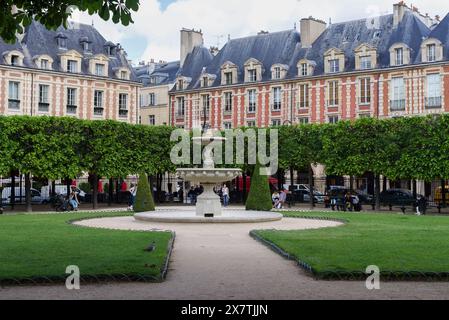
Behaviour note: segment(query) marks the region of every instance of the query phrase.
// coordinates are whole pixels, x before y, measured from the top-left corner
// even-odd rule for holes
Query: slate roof
[[[389,49],[393,44],[402,42],[411,48],[411,63],[420,63],[421,59],[420,48],[422,41],[433,34],[444,42],[449,50],[449,17],[445,18],[433,31],[429,28],[412,12],[406,11],[402,20],[396,28],[393,27],[393,14],[384,15],[379,17],[356,20],[329,25],[321,35],[313,44],[311,48],[302,48],[300,34],[295,30],[290,30],[230,40],[214,58],[204,47],[197,47],[190,53],[178,75],[193,78],[186,90],[192,90],[200,87],[199,77],[203,71],[218,76],[211,87],[221,86],[221,66],[228,61],[237,65],[239,73],[238,83],[244,83],[244,63],[251,58],[255,58],[263,64],[264,70],[261,81],[271,80],[271,67],[275,64],[283,64],[289,67],[286,79],[292,79],[297,77],[297,62],[304,58],[316,62],[314,74],[315,76],[324,74],[324,53],[333,47],[342,50],[345,55],[345,72],[355,70],[355,49],[365,43],[377,49],[378,58],[378,68],[390,67],[390,58]]]
[[[449,59],[449,13],[432,31],[429,37],[438,39],[439,40],[443,43],[444,49],[444,57],[445,59]]]
[[[142,66],[138,66],[134,68],[136,76],[141,83],[146,87],[160,85],[166,85],[171,84],[175,82],[180,68],[180,61],[173,61],[173,62],[149,64]],[[157,83],[151,83],[150,81],[152,77],[155,77]]]
[[[97,54],[104,54],[107,56],[105,47],[106,43],[113,44],[105,39],[93,26],[79,23],[73,24],[67,29],[61,26],[55,31],[48,30],[38,22],[34,21],[26,28],[23,40],[12,45],[7,44],[0,37],[0,55],[11,50],[18,50],[24,54],[24,67],[36,68],[33,61],[33,57],[44,54],[49,56],[54,60],[52,70],[61,70],[59,54],[71,50],[75,50],[85,57],[82,61],[81,74],[90,75],[89,70],[89,58]],[[115,55],[109,58],[109,78],[115,78],[114,69],[124,67],[129,69],[131,73],[131,81],[137,80],[132,67],[128,61],[126,55],[116,50]],[[59,49],[56,37],[60,35],[66,36],[67,50]],[[79,40],[85,40],[87,39],[90,45],[90,53],[85,53]],[[0,59],[0,64],[5,64],[4,59]]]

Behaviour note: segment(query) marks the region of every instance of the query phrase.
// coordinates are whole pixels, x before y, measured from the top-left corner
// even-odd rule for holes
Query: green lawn
[[[347,220],[347,224],[341,227],[301,231],[256,231],[257,235],[274,244],[301,261],[311,266],[316,276],[324,275],[330,272],[365,272],[368,265],[377,265],[382,272],[449,272],[449,217],[443,217],[427,216],[423,217],[386,214],[314,213],[293,213],[286,216],[301,217],[327,217]]]
[[[170,232],[140,232],[104,230],[79,227],[70,225],[68,221],[99,216],[94,214],[55,214],[51,215],[22,215],[0,216],[0,282],[11,279],[24,279],[34,277],[66,277],[65,272],[67,265],[78,265],[82,276],[115,275],[142,276],[156,280],[161,280],[161,271],[165,262],[169,242],[172,236]],[[156,244],[156,250],[152,253],[144,251],[154,240]],[[114,215],[127,215],[122,213]]]

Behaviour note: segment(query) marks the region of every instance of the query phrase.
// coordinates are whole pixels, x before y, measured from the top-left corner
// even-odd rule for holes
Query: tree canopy
[[[0,3],[0,35],[6,42],[13,43],[16,41],[16,33],[23,34],[24,28],[31,24],[33,19],[40,22],[49,30],[55,30],[61,26],[67,27],[67,22],[74,10],[79,10],[82,12],[86,12],[90,15],[97,15],[107,21],[111,19],[115,24],[120,23],[126,27],[133,22],[132,15],[132,11],[138,11],[140,4],[140,0],[54,0],[40,1],[18,0],[2,0]]]

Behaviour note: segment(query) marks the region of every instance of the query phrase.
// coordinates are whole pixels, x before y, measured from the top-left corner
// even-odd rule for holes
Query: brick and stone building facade
[[[34,22],[26,28],[24,35],[19,37],[15,44],[8,44],[0,40],[0,115],[65,116],[73,116],[82,119],[111,119],[133,123],[138,123],[138,98],[140,85],[122,47],[106,40],[93,26],[75,23],[71,23],[68,29],[60,28],[56,31],[50,31],[38,22]]]
[[[171,105],[170,121],[172,125],[188,129],[200,126],[205,120],[212,127],[218,129],[237,128],[243,126],[265,127],[293,123],[333,123],[365,117],[381,118],[424,115],[449,112],[449,14],[442,20],[421,14],[417,9],[401,2],[393,6],[393,14],[328,25],[324,22],[313,18],[305,18],[300,21],[300,30],[290,30],[274,33],[262,32],[255,36],[231,40],[215,55],[201,45],[197,45],[186,58],[178,75],[175,88],[170,92]],[[428,194],[433,187],[418,183],[418,192]],[[315,173],[317,177],[326,179],[323,167],[317,167]],[[343,183],[344,179],[327,177],[327,184]],[[365,177],[359,185],[367,184],[373,177]],[[385,180],[384,188],[391,187],[390,182]],[[401,182],[403,187],[408,187],[411,182]]]

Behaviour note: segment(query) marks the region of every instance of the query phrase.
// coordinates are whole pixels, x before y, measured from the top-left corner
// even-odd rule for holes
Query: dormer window
[[[308,64],[306,63],[302,63],[301,66],[301,76],[308,76]]]
[[[179,81],[178,79],[177,89],[179,90],[183,90],[184,88],[184,82],[181,78]]]
[[[255,69],[251,69],[249,70],[248,71],[248,82],[256,82],[257,80],[257,71]]]
[[[116,52],[116,50],[117,46],[113,43],[109,41],[104,45],[105,49],[106,55],[110,57],[115,56]]]
[[[78,61],[74,60],[67,60],[67,72],[72,73],[77,73],[78,71]]]
[[[280,79],[281,77],[281,68],[279,67],[275,67],[274,70],[273,78],[276,79]]]
[[[224,74],[225,78],[225,84],[228,85],[232,85],[233,83],[232,79],[233,77],[232,72],[227,72]]]
[[[49,61],[46,59],[41,59],[40,64],[40,68],[44,70],[48,70],[49,68]]]
[[[120,78],[123,79],[127,79],[128,77],[128,72],[126,71],[121,71],[120,74]]]
[[[390,51],[390,64],[393,66],[398,66],[407,65],[410,63],[411,51],[409,47],[406,44],[402,43],[397,43],[392,46],[389,51]]]
[[[100,63],[96,63],[95,66],[95,75],[100,76],[104,76],[105,74],[105,65]]]
[[[329,72],[332,73],[336,73],[340,71],[339,66],[339,60],[337,59],[331,59],[333,60],[329,60]]]
[[[286,77],[289,67],[289,66],[281,64],[276,64],[271,67],[271,71],[272,79],[275,80],[283,79]]]
[[[395,65],[399,66],[404,64],[404,59],[403,48],[396,48],[395,51]]]
[[[87,53],[91,51],[90,49],[90,45],[89,42],[84,42],[83,45],[83,49],[85,53]]]
[[[20,64],[19,60],[19,56],[17,55],[11,55],[11,65],[14,66],[19,66]]]
[[[263,69],[263,65],[257,59],[251,58],[244,64],[245,70],[245,82],[256,82],[261,80],[262,79],[262,75],[264,71]]]
[[[344,52],[341,50],[336,48],[332,48],[327,51],[326,51],[324,55],[324,59],[325,73],[336,73],[344,71],[345,67],[345,59]]]
[[[372,63],[371,58],[372,60],[371,56],[361,56],[360,59],[360,69],[364,69],[364,70],[373,68],[372,67]]]
[[[434,44],[431,44],[427,45],[427,60],[428,62],[432,62],[436,61],[436,45]]]
[[[67,49],[67,38],[64,34],[60,33],[56,36],[57,42],[59,49]]]

